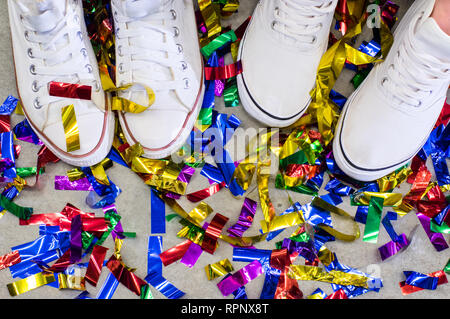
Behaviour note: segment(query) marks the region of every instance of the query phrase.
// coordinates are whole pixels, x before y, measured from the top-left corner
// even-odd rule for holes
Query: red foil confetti
[[[223,182],[219,184],[214,184],[212,185],[208,188],[191,193],[186,195],[187,199],[192,202],[198,202],[203,200],[211,196],[219,191],[226,185],[225,182]]]
[[[4,269],[16,264],[20,263],[21,261],[20,255],[18,251],[13,251],[13,252],[0,256],[0,270]]]
[[[70,258],[71,254],[71,250],[69,249],[48,269],[48,271],[57,272],[55,273],[62,272],[67,269],[67,267],[71,265],[72,264]]]
[[[338,290],[332,294],[326,297],[325,299],[348,299],[348,297],[345,293],[343,289],[340,289]]]
[[[117,280],[137,295],[140,296],[141,294],[141,287],[147,285],[147,282],[140,278],[132,272],[113,254],[107,263],[108,268]]]
[[[163,252],[159,255],[164,266],[167,266],[178,260],[180,260],[184,255],[188,249],[192,242],[189,240],[187,240]]]
[[[0,115],[0,133],[8,132],[11,130],[10,121],[10,115]]]
[[[85,280],[95,287],[96,287],[99,279],[108,248],[99,245],[95,245],[93,249],[86,272],[85,276]]]
[[[229,218],[217,213],[212,220],[205,232],[202,244],[202,249],[208,253],[213,254],[217,246],[217,240],[221,233],[223,228],[228,220]]]
[[[447,206],[446,201],[445,203],[439,202],[434,202],[421,200],[417,202],[417,210],[421,213],[431,218],[433,218],[437,215]]]
[[[276,290],[274,295],[274,299],[300,299],[303,297],[303,293],[299,288],[297,280],[289,277],[285,274],[289,271],[289,265],[295,260],[299,253],[295,252],[290,256],[287,249],[282,249],[280,250],[273,250],[271,255],[270,262],[270,267],[278,269],[282,271],[280,275]]]
[[[87,100],[91,100],[92,91],[92,87],[90,86],[78,84],[74,84],[59,82],[49,82],[49,95],[52,96],[69,98]]]
[[[233,77],[237,75],[242,73],[243,70],[241,61],[237,61],[236,63],[228,65],[226,65],[222,67],[205,67],[205,76],[206,80],[225,80]]]
[[[403,295],[407,295],[415,292],[423,290],[424,289],[419,287],[408,285],[407,286],[406,281],[403,281],[399,283],[400,288]],[[438,277],[438,285],[444,284],[449,282],[448,281],[445,272],[442,270],[427,274],[429,276],[434,277]]]

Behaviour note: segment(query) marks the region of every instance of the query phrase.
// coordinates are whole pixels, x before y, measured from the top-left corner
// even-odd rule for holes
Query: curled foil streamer
[[[362,26],[366,23],[367,15],[362,14],[357,24],[350,30],[338,41],[328,49],[322,57],[319,65],[315,88],[311,92],[312,101],[309,107],[308,112],[317,123],[325,145],[329,144],[334,136],[333,133],[339,117],[339,109],[329,98],[330,93],[338,77],[347,61],[355,65],[362,65],[381,62],[382,60],[378,58],[370,56],[354,48],[347,44],[354,37],[362,32]],[[385,58],[393,42],[393,37],[387,25],[382,20],[380,29],[381,39],[381,49],[383,57]],[[300,126],[303,120],[301,118],[298,122],[293,124],[293,127]]]
[[[343,210],[327,202],[319,197],[315,197],[311,203],[311,206],[316,207],[328,211],[352,221],[353,229],[353,234],[344,234],[329,226],[322,224],[319,227],[323,229],[328,233],[333,236],[341,240],[346,241],[354,241],[360,237],[360,232],[358,224],[353,220],[353,217]]]
[[[326,282],[341,285],[351,285],[363,287],[367,288],[368,286],[367,282],[368,278],[364,276],[333,270],[329,272],[325,271],[321,268],[313,266],[291,265],[288,274],[288,276],[297,280],[312,280]]]

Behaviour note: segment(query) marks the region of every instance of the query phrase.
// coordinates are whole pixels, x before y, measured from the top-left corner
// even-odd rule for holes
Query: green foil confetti
[[[237,40],[237,36],[233,30],[230,31],[223,34],[222,34],[216,38],[208,44],[202,48],[201,47],[201,52],[205,57],[207,60],[212,54],[212,53],[229,42],[234,42]]]
[[[363,240],[365,242],[373,243],[377,243],[382,212],[383,208],[384,198],[377,197],[373,196],[370,200],[369,205],[367,218],[364,231]]]
[[[450,259],[449,259],[445,267],[444,268],[444,272],[448,274],[450,274]]]
[[[37,169],[37,167],[19,167],[21,168],[16,168],[17,174],[19,176],[22,178],[26,178],[27,177],[36,175]],[[45,170],[43,168],[40,169],[40,174],[43,174]]]
[[[29,207],[24,207],[20,206],[9,200],[9,199],[2,195],[0,195],[0,206],[21,219],[28,220],[31,216],[33,213],[33,208]]]
[[[433,232],[437,233],[450,234],[450,226],[445,223],[445,222],[440,225],[437,224],[433,222],[432,218],[430,221],[430,230]]]
[[[143,285],[141,288],[141,292],[140,299],[143,300],[149,299],[153,299],[153,296],[151,292],[150,287],[149,285]]]

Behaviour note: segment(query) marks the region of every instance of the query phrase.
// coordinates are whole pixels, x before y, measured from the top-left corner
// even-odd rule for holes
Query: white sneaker
[[[261,0],[256,7],[250,23],[241,42],[239,54],[243,67],[243,73],[237,77],[239,93],[244,109],[252,116],[263,124],[273,127],[284,127],[292,124],[299,119],[306,110],[311,101],[310,92],[314,87],[318,68],[320,60],[328,45],[329,33],[337,0]]]
[[[86,29],[81,0],[8,0],[8,6],[18,91],[23,106],[23,110],[31,126],[45,145],[63,161],[76,166],[89,166],[97,163],[104,159],[111,147],[114,133],[114,116],[105,103],[105,94],[102,89],[96,59]],[[80,149],[72,152],[68,152],[61,114],[62,107],[74,104],[79,131]],[[84,100],[49,96],[49,85],[51,81],[92,86],[91,100]]]
[[[339,167],[349,176],[362,181],[370,181],[383,177],[405,164],[418,153],[426,141],[443,107],[450,81],[450,37],[440,29],[437,23],[430,16],[434,6],[434,1],[426,0],[416,0],[400,22],[394,34],[395,41],[384,63],[375,66],[364,82],[349,98],[343,110],[337,127],[333,146],[334,156]]]
[[[145,152],[144,156],[157,159],[166,157],[177,151],[187,140],[200,111],[204,92],[202,58],[200,54],[193,2],[189,0],[182,1],[172,0],[111,0],[116,32],[116,79],[118,87],[133,83],[134,86],[120,94],[120,96],[142,105],[148,105],[149,101],[144,86],[150,87],[155,92],[156,100],[149,109],[140,114],[124,113],[119,114],[120,123],[128,143],[132,145],[139,142],[143,147]]]

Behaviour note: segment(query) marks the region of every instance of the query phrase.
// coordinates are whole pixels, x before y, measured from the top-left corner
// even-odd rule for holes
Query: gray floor
[[[409,235],[416,229],[412,244],[404,252],[382,263],[377,252],[378,247],[390,240],[385,230],[381,227],[378,244],[363,243],[361,239],[351,243],[337,242],[328,243],[327,247],[336,253],[342,263],[382,277],[384,286],[378,294],[372,292],[358,298],[448,298],[450,294],[450,285],[441,285],[434,291],[423,291],[403,297],[400,291],[398,283],[404,280],[403,271],[410,270],[427,273],[442,269],[450,256],[450,249],[440,253],[436,252],[419,223],[414,212],[393,223],[397,232]],[[124,191],[117,199],[117,207],[122,219],[123,230],[137,233],[137,238],[126,240],[122,250],[123,261],[129,266],[137,269],[136,274],[144,279],[147,268],[147,246],[150,233],[150,190],[134,173],[117,164],[108,171],[108,176]],[[208,281],[203,268],[208,264],[227,258],[232,259],[232,247],[222,242],[214,255],[203,253],[196,265],[191,270],[179,262],[164,268],[163,275],[182,291],[186,292],[185,298],[223,298],[216,286],[218,280]],[[91,211],[85,203],[86,192],[62,191],[55,191],[53,185],[54,175],[64,175],[71,167],[62,163],[47,166],[46,173],[43,177],[46,181],[45,185],[38,190],[23,192],[16,202],[20,205],[33,207],[36,213],[59,212],[68,202],[86,211]],[[17,96],[11,52],[6,1],[0,1],[0,36],[3,44],[0,49],[0,100],[11,94]],[[32,241],[38,237],[38,226],[19,226],[17,218],[8,212],[0,220],[0,255],[8,253],[13,246]],[[216,211],[230,217],[229,226],[237,220],[244,199],[232,197],[225,189],[206,201]],[[78,295],[79,291],[59,290],[49,287],[43,287],[14,298],[73,298]],[[35,165],[38,147],[18,141],[22,148],[22,153],[17,161],[18,167]],[[178,221],[175,220],[167,224],[167,231],[163,240],[165,250],[182,241],[175,235],[180,228]],[[241,108],[226,109],[220,101],[217,106],[217,110],[238,116],[242,121],[243,128],[258,127],[257,123],[250,119]],[[257,0],[243,0],[239,14],[231,19],[230,23],[235,27],[244,21],[252,12]],[[276,209],[279,214],[288,207],[288,199],[285,192],[271,188],[271,197]],[[333,292],[329,284],[307,281],[298,283],[305,296],[311,293],[319,287],[327,293]],[[0,275],[0,299],[10,298],[6,286],[12,279],[9,270],[1,270]],[[351,92],[350,78],[352,74],[345,71],[336,85],[337,90],[346,96]],[[263,275],[247,285],[248,298],[258,298],[264,281]],[[208,186],[206,179],[197,173],[188,188],[188,193]],[[123,286],[119,286],[113,298],[135,298],[136,296]],[[310,201],[311,197],[291,192],[293,199],[303,204]],[[401,6],[400,17],[412,2],[411,1],[395,0]],[[273,242],[261,242],[255,246],[262,249],[274,249]],[[196,205],[185,200],[179,201],[186,211],[190,211]],[[357,210],[346,201],[340,207],[352,214]],[[254,223],[258,226],[263,213],[258,209]],[[99,288],[109,271],[104,267],[100,280]],[[255,200],[259,197],[256,190],[246,195]],[[248,231],[248,235],[257,235],[258,229],[254,226]],[[94,297],[98,290],[87,284],[88,290]],[[244,267],[244,263],[232,262],[236,270]],[[22,117],[13,115],[13,124],[21,121]],[[155,298],[164,298],[160,293],[152,289]],[[409,185],[404,185],[399,191],[406,193],[409,189]],[[105,244],[108,248],[113,248],[113,241],[109,239]],[[337,222],[337,227],[346,227]],[[95,212],[101,217],[101,210]]]

